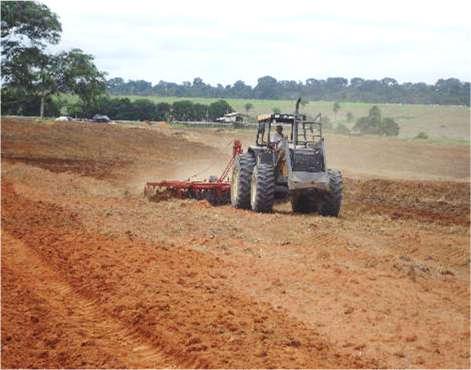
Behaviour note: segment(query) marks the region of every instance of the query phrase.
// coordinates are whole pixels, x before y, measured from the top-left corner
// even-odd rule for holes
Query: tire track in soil
[[[175,367],[176,361],[165,354],[144,338],[135,329],[131,330],[102,311],[97,303],[80,296],[72,289],[70,285],[48,266],[42,260],[38,255],[19,240],[14,238],[8,233],[3,233],[2,241],[3,247],[3,264],[8,267],[7,273],[13,273],[17,282],[35,295],[46,304],[49,310],[75,332],[80,332],[84,338],[95,338],[80,342],[78,350],[83,351],[85,346],[93,343],[99,352],[103,352],[123,366],[132,368],[141,367],[145,368],[168,367]],[[4,365],[10,366],[8,349],[5,354]],[[76,367],[83,366],[83,363],[69,363],[68,366]],[[104,367],[114,366],[105,362]],[[11,302],[6,302],[7,310],[12,309],[7,305]],[[58,366],[67,366],[65,363]]]

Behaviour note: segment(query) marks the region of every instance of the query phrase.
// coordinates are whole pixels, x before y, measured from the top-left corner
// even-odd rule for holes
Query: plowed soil
[[[2,368],[147,368],[166,367],[189,368],[372,368],[470,368],[469,243],[469,148],[369,138],[328,137],[330,166],[342,169],[345,175],[345,198],[340,218],[292,214],[289,203],[277,204],[272,214],[258,214],[226,206],[212,207],[205,201],[170,199],[151,203],[141,195],[145,181],[219,174],[231,152],[230,141],[239,136],[246,144],[253,133],[244,131],[176,129],[163,126],[99,125],[72,123],[46,123],[2,118],[2,301]]]

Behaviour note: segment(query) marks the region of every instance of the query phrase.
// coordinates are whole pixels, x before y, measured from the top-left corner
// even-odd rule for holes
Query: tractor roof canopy
[[[295,114],[274,113],[272,114],[262,114],[257,116],[257,121],[260,123],[273,122],[282,123],[286,123],[290,124],[294,123],[295,118]],[[298,119],[305,120],[306,120],[306,116],[304,115],[298,115]]]

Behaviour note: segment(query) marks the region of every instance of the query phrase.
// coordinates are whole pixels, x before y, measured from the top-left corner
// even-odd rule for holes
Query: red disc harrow
[[[230,203],[230,183],[228,179],[229,173],[233,166],[237,155],[242,153],[242,147],[239,140],[234,140],[232,156],[219,178],[212,176],[206,181],[198,181],[166,180],[158,182],[147,182],[144,189],[144,195],[150,200],[157,201],[167,199],[174,197],[179,198],[191,198],[201,200],[205,199],[214,205],[220,205]]]

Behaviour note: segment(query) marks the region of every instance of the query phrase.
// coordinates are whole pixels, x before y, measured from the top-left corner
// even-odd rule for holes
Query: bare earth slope
[[[417,164],[418,178],[422,172],[427,181],[397,178],[400,171],[363,175],[352,166],[347,171],[345,202],[340,219],[292,214],[288,204],[277,205],[274,213],[265,215],[189,200],[170,200],[151,204],[140,195],[146,179],[186,176],[209,167],[216,174],[228,155],[234,132],[136,128],[74,124],[39,124],[26,121],[2,120],[2,367],[305,367],[314,368],[384,367],[469,368],[469,174],[461,169],[469,165],[468,148],[453,147],[454,156],[440,156],[440,166],[455,163],[444,181],[434,181],[436,165]],[[348,161],[348,145],[353,145],[352,157],[358,143],[342,143],[336,163]],[[397,152],[384,158],[384,163],[403,160]],[[442,153],[443,146],[428,147],[432,155]],[[330,151],[343,139],[333,138]]]

